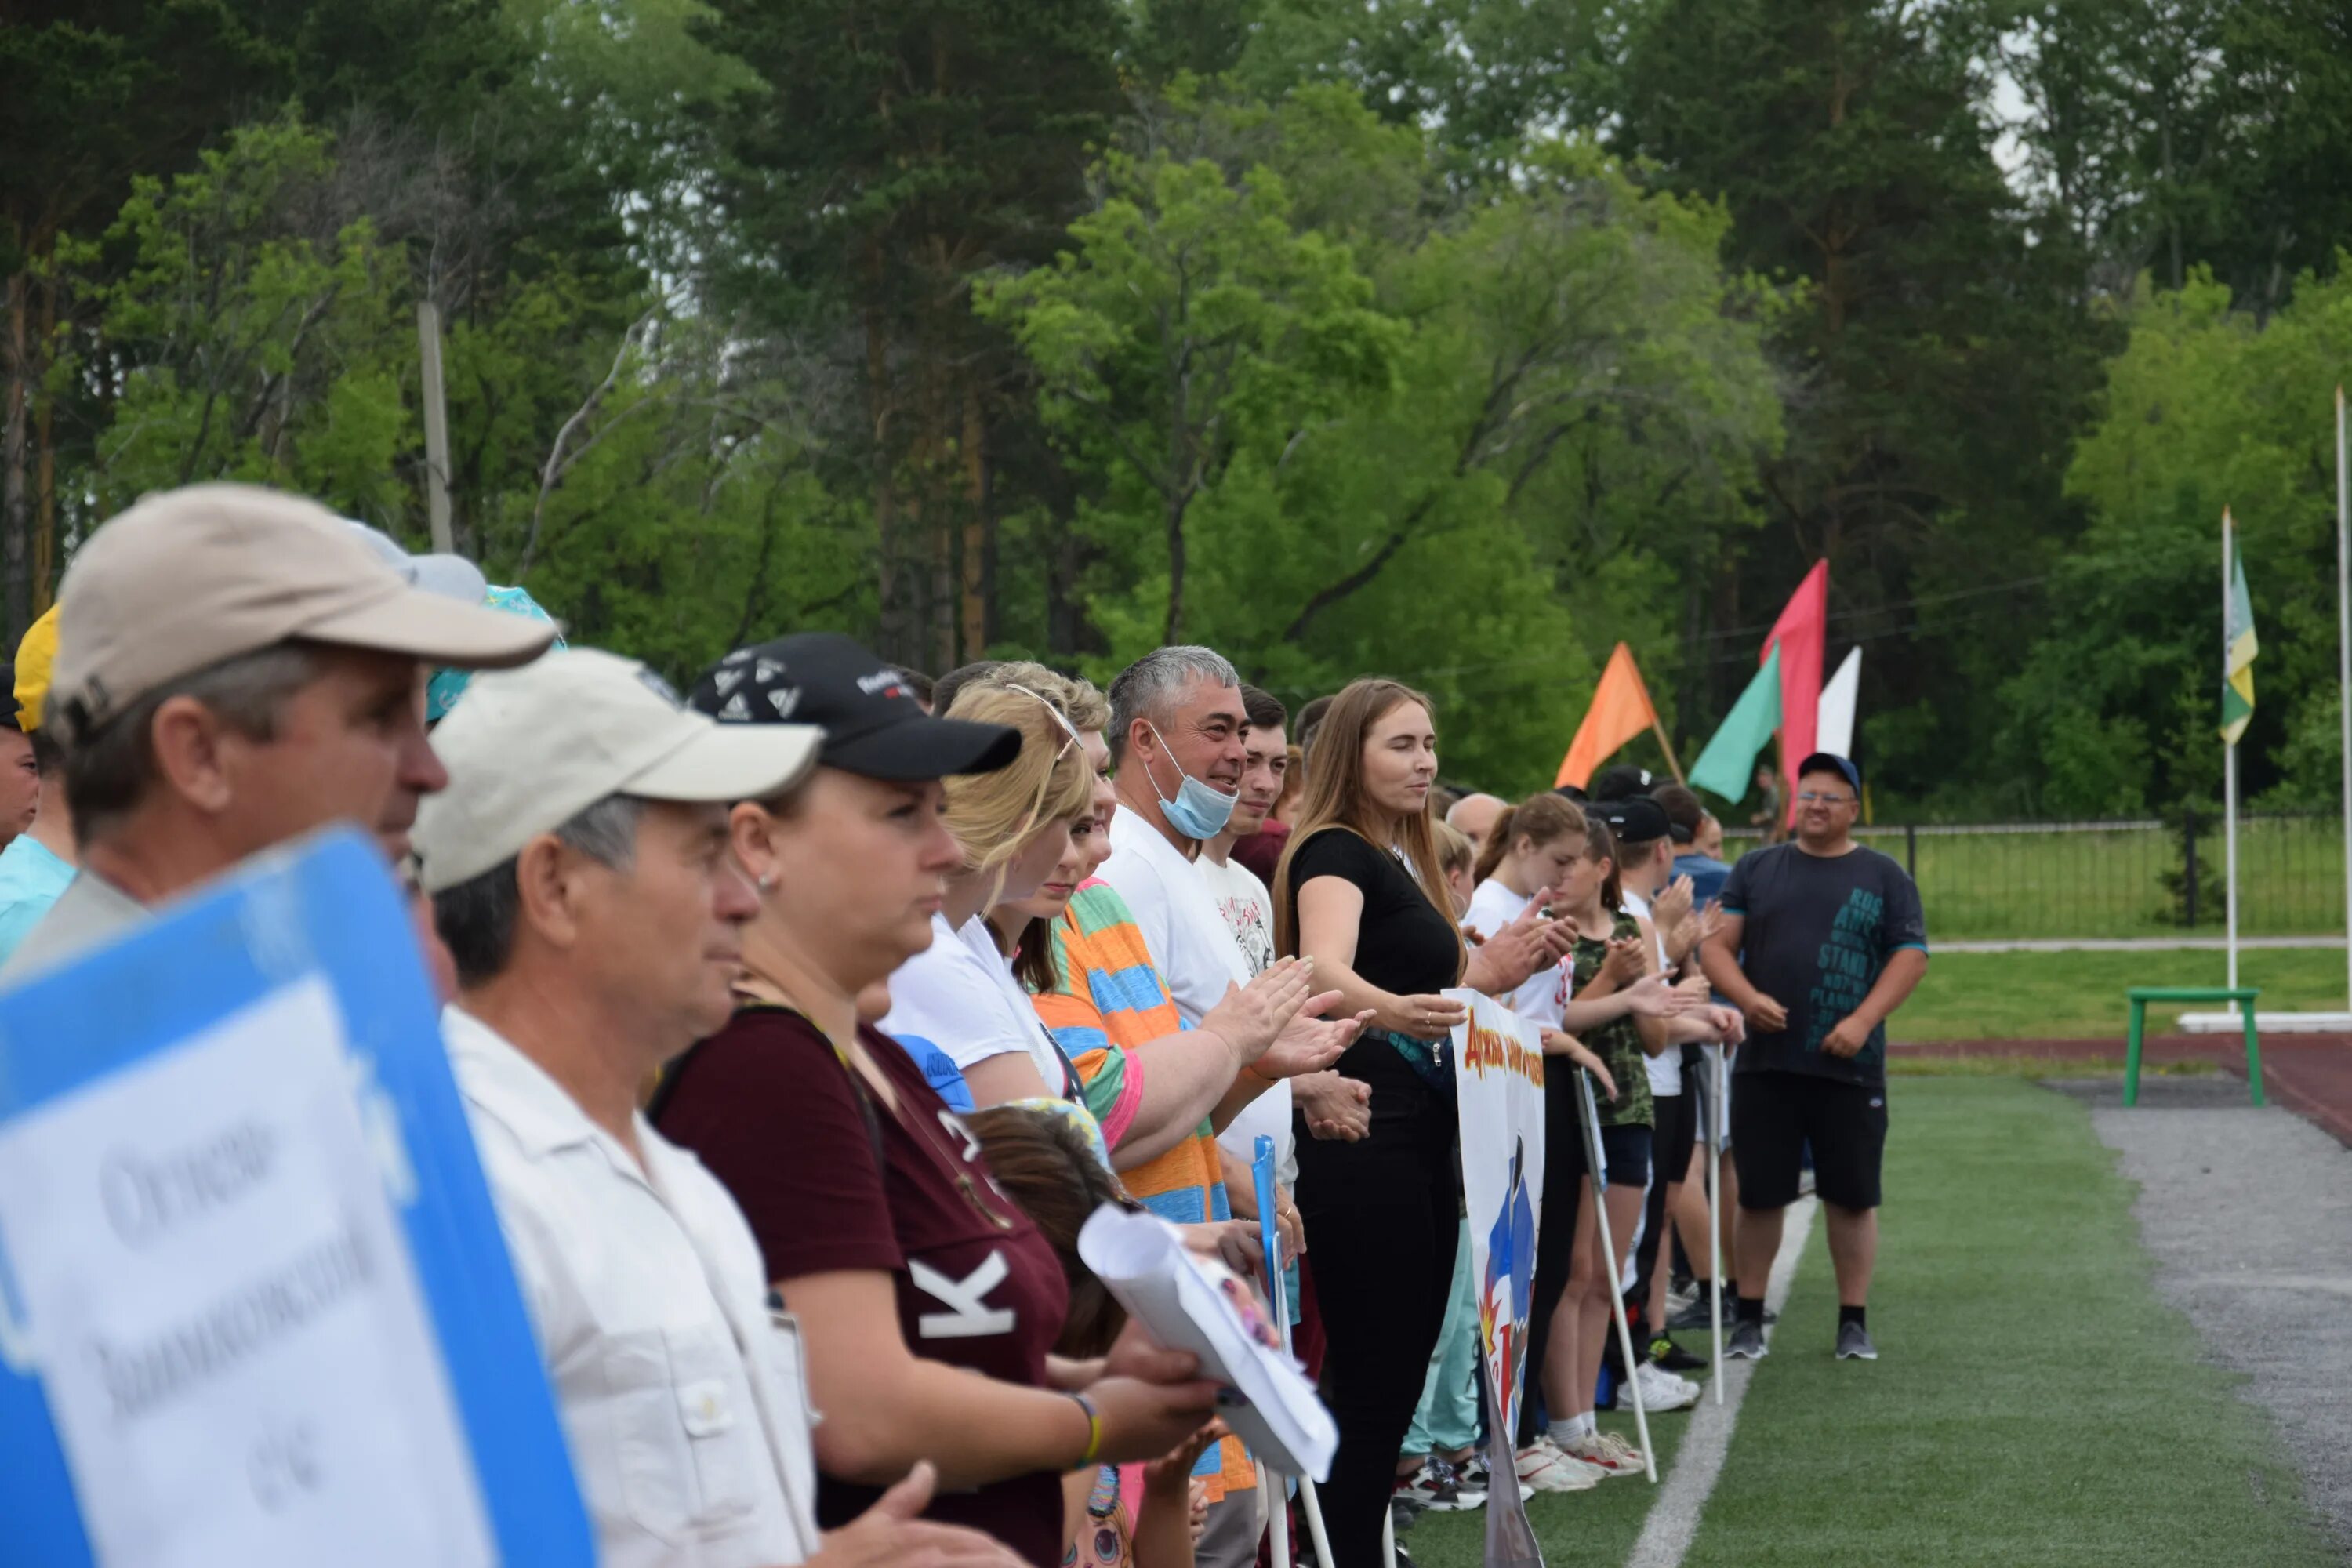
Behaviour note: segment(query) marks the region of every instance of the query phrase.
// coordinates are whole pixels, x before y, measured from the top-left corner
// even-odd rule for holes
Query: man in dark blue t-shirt
[[[1765,1353],[1762,1294],[1780,1242],[1783,1209],[1797,1197],[1802,1151],[1810,1142],[1840,1295],[1839,1359],[1876,1359],[1864,1312],[1877,1243],[1876,1217],[1886,1124],[1885,1020],[1908,997],[1927,966],[1925,924],[1916,885],[1896,861],[1854,842],[1850,834],[1859,811],[1860,771],[1846,758],[1817,752],[1800,765],[1796,840],[1751,852],[1736,862],[1721,895],[1725,924],[1702,954],[1709,982],[1746,1015],[1749,1035],[1738,1052],[1731,1106],[1731,1142],[1739,1184],[1736,1256],[1739,1266],[1738,1316],[1726,1355],[1754,1360]]]

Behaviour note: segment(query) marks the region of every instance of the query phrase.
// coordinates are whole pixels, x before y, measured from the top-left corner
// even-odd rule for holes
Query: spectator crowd
[[[1709,1184],[1724,1194],[1731,1355],[1767,1352],[1763,1292],[1786,1206],[1813,1189],[1825,1206],[1842,1307],[1836,1355],[1875,1358],[1866,1311],[1886,1121],[1885,1023],[1926,968],[1925,921],[1901,866],[1853,842],[1862,777],[1849,759],[1816,755],[1791,771],[1793,839],[1726,860],[1721,826],[1689,790],[1626,766],[1514,803],[1440,784],[1440,713],[1416,690],[1370,676],[1292,712],[1206,647],[1160,647],[1097,687],[1034,662],[981,662],[928,679],[827,631],[793,631],[730,652],[680,695],[639,662],[562,642],[546,611],[453,556],[415,554],[305,500],[249,487],[206,484],[147,498],[95,531],[16,653],[13,714],[0,725],[0,975],[58,963],[260,851],[340,821],[369,829],[407,887],[446,1042],[605,1563],[724,1568],[1254,1564],[1294,1496],[1218,1421],[1219,1388],[1133,1323],[1078,1257],[1077,1227],[1105,1203],[1151,1213],[1238,1273],[1261,1275],[1273,1232],[1297,1345],[1340,1432],[1320,1509],[1335,1568],[1369,1568],[1422,1511],[1480,1508],[1498,1485],[1563,1495],[1643,1472],[1644,1457],[1595,1413],[1638,1393],[1653,1415],[1691,1406],[1712,1363],[1674,1336],[1706,1323]],[[1527,1380],[1514,1475],[1490,1475],[1449,1041],[1468,989],[1535,1023],[1552,1062]],[[1261,1135],[1276,1150],[1273,1210],[1259,1207],[1249,1168]],[[1596,1173],[1578,1119],[1580,1073],[1601,1104]],[[1728,1115],[1711,1102],[1715,1051],[1734,1053]],[[1611,1331],[1618,1302],[1635,1329],[1631,1366]]]

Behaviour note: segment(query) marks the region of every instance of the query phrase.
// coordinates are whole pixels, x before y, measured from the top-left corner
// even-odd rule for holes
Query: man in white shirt
[[[1233,819],[1246,749],[1239,679],[1229,661],[1205,647],[1171,647],[1148,654],[1113,680],[1109,740],[1118,802],[1109,829],[1113,853],[1097,872],[1125,900],[1183,1024],[1196,1027],[1233,984],[1246,984],[1253,972],[1195,865],[1202,841],[1221,834]],[[1309,1002],[1257,1065],[1244,1068],[1211,1119],[1221,1129],[1243,1107],[1283,1078],[1328,1066],[1361,1028],[1360,1020],[1324,1020],[1316,1014],[1337,994]]]
[[[461,987],[443,1028],[489,1184],[550,1371],[604,1563],[622,1568],[769,1568],[777,1564],[1011,1564],[1005,1549],[973,1533],[908,1521],[929,1497],[925,1475],[829,1542],[818,1536],[810,1411],[795,1325],[772,1310],[758,1245],[730,1195],[693,1156],[664,1140],[636,1110],[638,1085],[730,1016],[741,928],[758,907],[728,847],[728,804],[782,794],[814,766],[823,732],[806,725],[722,726],[689,710],[640,664],[575,647],[520,671],[478,679],[435,734],[453,783],[418,815],[413,845]]]
[[[1263,944],[1248,952],[1220,910],[1209,872],[1198,863],[1204,845],[1234,826],[1248,755],[1248,721],[1237,672],[1225,658],[1203,647],[1170,647],[1148,654],[1112,681],[1110,742],[1118,804],[1111,826],[1112,856],[1097,872],[1126,901],[1183,1023],[1195,1027],[1232,985],[1249,981],[1255,959],[1273,959],[1271,900],[1259,906]],[[1289,1047],[1319,1037],[1312,1066],[1320,1069],[1361,1029],[1361,1019],[1328,1022],[1309,1016],[1318,1005],[1310,1002],[1265,1059],[1243,1071],[1212,1116],[1225,1164],[1228,1198],[1236,1215],[1255,1218],[1247,1138],[1282,1125],[1286,1144],[1290,1116],[1289,1076],[1276,1063],[1297,1056]],[[1196,1554],[1206,1568],[1254,1562],[1264,1524],[1256,1499],[1237,1496],[1215,1510]],[[1264,900],[1266,891],[1244,867],[1227,869]],[[1265,809],[1259,808],[1246,831],[1262,826]],[[1297,1245],[1295,1209],[1287,1210],[1293,1247]],[[1271,1101],[1262,1115],[1252,1103]]]

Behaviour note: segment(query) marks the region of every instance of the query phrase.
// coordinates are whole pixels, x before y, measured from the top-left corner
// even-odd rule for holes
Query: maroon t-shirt
[[[994,1186],[977,1144],[898,1044],[865,1026],[860,1038],[898,1094],[899,1113],[872,1097],[870,1121],[847,1068],[820,1030],[796,1012],[748,1008],[676,1066],[656,1111],[660,1131],[695,1152],[736,1199],[759,1242],[772,1282],[830,1270],[877,1270],[892,1275],[903,1338],[912,1352],[1024,1386],[1045,1386],[1046,1356],[1065,1324],[1068,1290],[1056,1257],[1033,1222]],[[985,1531],[1041,1568],[1058,1568],[1065,1552],[1062,1489],[1058,1474],[1045,1470],[934,1500],[927,1517]],[[846,1524],[877,1500],[878,1489],[821,1476],[818,1519],[826,1529]]]
[[[1270,888],[1275,884],[1276,867],[1292,831],[1289,825],[1269,818],[1256,834],[1236,840],[1231,851],[1231,858],[1249,869]]]

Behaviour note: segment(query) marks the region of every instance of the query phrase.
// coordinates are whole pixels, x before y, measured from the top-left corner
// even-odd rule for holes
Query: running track
[[[2273,1034],[2260,1039],[2265,1094],[2270,1101],[2296,1112],[2352,1148],[2352,1035]],[[1894,1057],[1996,1057],[2116,1062],[2124,1055],[2122,1038],[2040,1039],[1895,1044],[1890,1047]],[[2235,1034],[2201,1036],[2148,1036],[2144,1042],[2144,1074],[2168,1064],[2201,1061],[2213,1064],[2242,1082],[2245,1073],[2242,1036]]]

